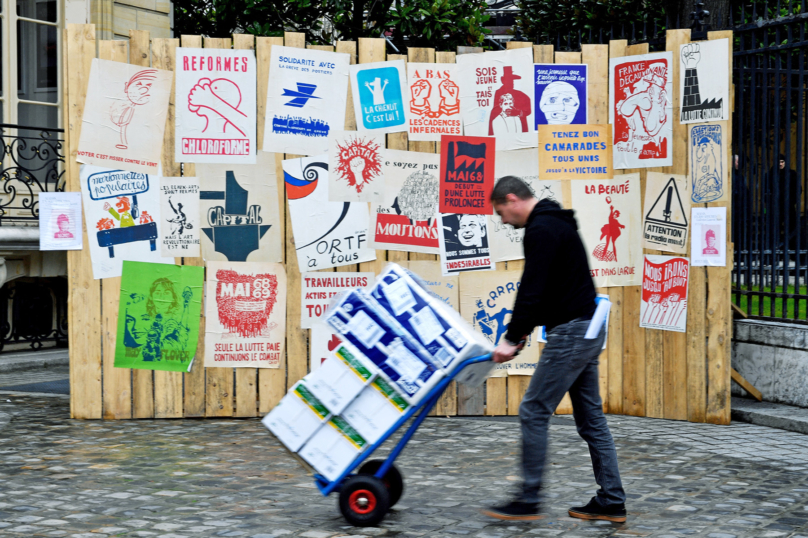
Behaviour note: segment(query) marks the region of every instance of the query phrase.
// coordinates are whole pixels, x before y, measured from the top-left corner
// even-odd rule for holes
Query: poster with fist
[[[729,71],[730,67],[729,52],[731,46],[728,39],[714,40],[680,45],[680,90],[681,100],[680,123],[685,124],[729,120],[728,106],[729,96]]]
[[[409,88],[409,105],[408,138],[412,141],[440,141],[441,135],[462,135],[459,90],[456,64],[407,63],[407,69]]]

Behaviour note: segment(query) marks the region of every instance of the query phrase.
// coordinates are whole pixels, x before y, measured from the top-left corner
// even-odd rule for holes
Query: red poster
[[[493,214],[493,209],[489,199],[495,180],[495,138],[491,137],[445,136],[441,136],[440,191],[439,212],[444,213],[473,214]]]
[[[640,327],[680,332],[686,332],[687,314],[687,304],[689,273],[689,259],[682,257],[673,257],[654,255],[646,255],[643,272],[642,297],[640,316]]]

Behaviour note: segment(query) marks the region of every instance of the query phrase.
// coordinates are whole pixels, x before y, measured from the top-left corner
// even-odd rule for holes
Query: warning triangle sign
[[[677,183],[674,178],[670,178],[657,197],[655,201],[646,214],[646,221],[649,221],[676,227],[688,227],[687,213],[684,208],[681,199]]]

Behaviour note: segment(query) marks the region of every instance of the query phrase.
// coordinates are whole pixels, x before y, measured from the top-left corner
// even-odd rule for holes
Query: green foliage
[[[485,12],[487,5],[486,0],[396,0],[394,8],[390,14],[389,24],[393,29],[393,40],[398,45],[403,45],[403,37],[408,37],[408,47],[430,47],[439,50],[452,50],[459,46],[481,46],[486,33],[491,33],[482,25],[491,18]]]

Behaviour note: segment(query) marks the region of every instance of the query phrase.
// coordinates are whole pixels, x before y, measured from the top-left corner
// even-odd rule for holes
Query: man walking
[[[626,520],[625,495],[619,474],[615,446],[604,415],[599,391],[598,358],[605,339],[605,327],[592,339],[586,339],[585,335],[596,307],[596,296],[584,247],[579,235],[573,211],[563,209],[551,199],[536,200],[527,185],[519,178],[507,175],[497,182],[491,195],[494,208],[505,224],[524,229],[525,266],[507,333],[494,351],[493,362],[503,363],[513,359],[521,342],[538,326],[546,326],[547,342],[520,407],[520,416],[523,440],[522,447],[523,484],[521,493],[511,502],[483,510],[483,514],[506,520],[539,520],[539,496],[546,456],[549,419],[567,391],[570,395],[578,433],[588,444],[598,489],[597,494],[587,505],[569,509],[569,515],[578,518],[622,522]]]

